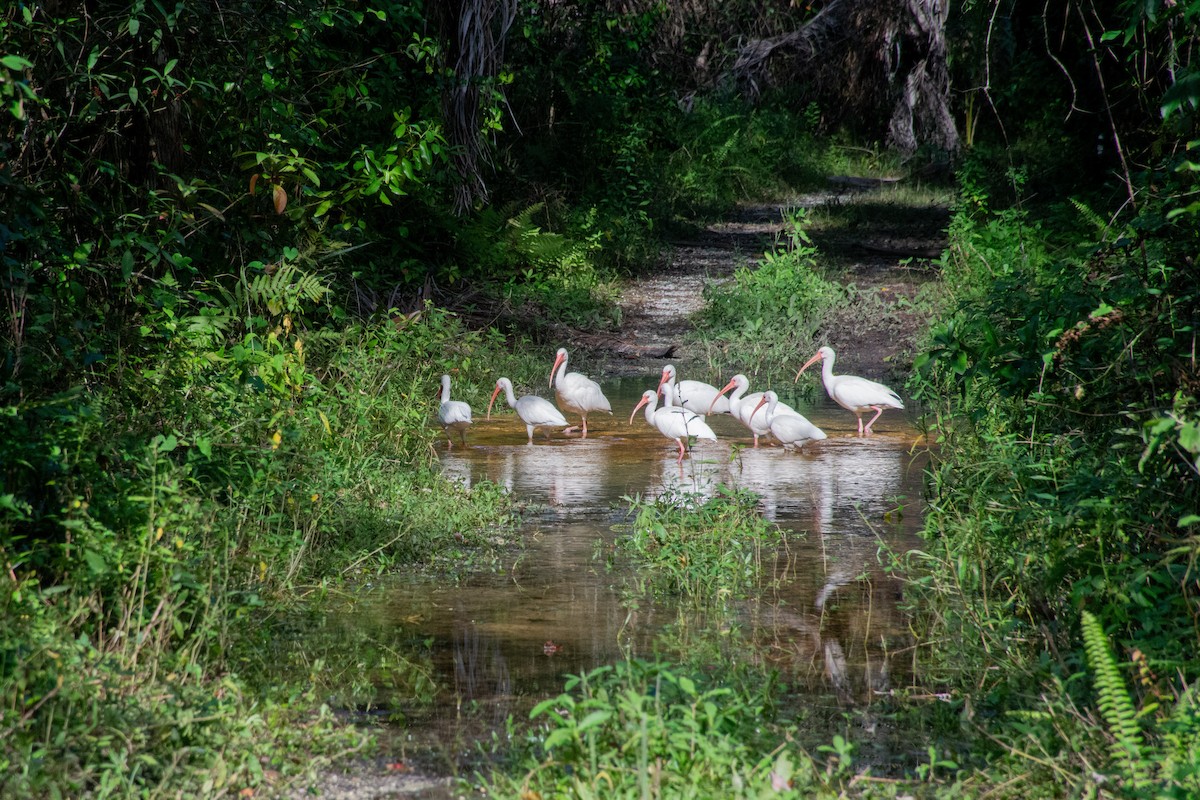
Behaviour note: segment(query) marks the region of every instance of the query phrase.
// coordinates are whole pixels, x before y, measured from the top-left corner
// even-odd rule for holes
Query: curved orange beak
[[[494,402],[497,396],[501,390],[501,386],[498,382],[491,396],[487,410],[487,414],[486,419],[490,420],[490,413]]]
[[[732,380],[723,387],[714,398],[706,414],[711,414],[716,402],[717,398],[723,395],[728,391],[736,386],[736,382]]]
[[[807,361],[797,373],[794,379],[794,383],[798,380],[801,374],[810,366],[816,362],[822,360],[822,353],[818,351],[814,356]]]
[[[635,406],[631,415],[629,419],[629,424],[631,424],[638,411],[649,402],[649,398],[643,396],[639,403]]]
[[[764,406],[768,404],[768,399],[765,394],[763,396],[755,407],[753,412],[751,413],[750,418],[753,419],[754,415]]]

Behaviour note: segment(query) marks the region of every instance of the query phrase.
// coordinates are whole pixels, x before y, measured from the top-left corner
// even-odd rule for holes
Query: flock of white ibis
[[[717,436],[705,421],[706,414],[729,413],[749,430],[758,448],[760,437],[770,435],[788,449],[802,448],[807,443],[828,438],[825,433],[771,391],[746,394],[750,383],[744,374],[737,374],[721,389],[700,381],[678,380],[675,365],[665,365],[657,389],[647,389],[629,417],[630,424],[643,406],[646,421],[677,444],[681,462],[691,440],[717,440]],[[550,386],[554,388],[558,407],[536,394],[516,397],[511,381],[505,377],[498,378],[488,406],[488,419],[497,396],[503,391],[507,402],[525,424],[530,444],[536,429],[564,428],[564,434],[581,429],[583,438],[587,437],[589,413],[612,413],[611,405],[598,384],[580,373],[567,371],[568,352],[559,348],[550,375]],[[859,377],[833,374],[835,352],[825,345],[796,372],[796,382],[810,365],[822,360],[822,382],[831,399],[857,416],[859,436],[871,435],[871,427],[886,408],[904,409],[900,397],[885,385]],[[471,410],[465,402],[450,400],[450,375],[441,376],[441,403],[438,415],[451,448],[454,431],[465,446],[465,433],[472,421]],[[581,426],[570,425],[564,413],[580,416]],[[864,425],[863,414],[874,410],[874,416]],[[657,406],[660,395],[663,399],[662,407]]]

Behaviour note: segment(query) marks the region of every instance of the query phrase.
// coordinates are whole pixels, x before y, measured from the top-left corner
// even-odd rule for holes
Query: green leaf
[[[108,566],[104,558],[99,554],[91,550],[85,550],[83,554],[88,567],[91,572],[96,575],[102,575],[108,571]]]
[[[612,717],[612,712],[608,710],[597,710],[588,714],[578,725],[577,732],[581,733],[598,726],[602,724]]]
[[[11,70],[20,70],[33,67],[32,63],[22,57],[13,55],[0,57],[0,64]]]
[[[128,25],[128,31],[131,36],[137,36],[140,29],[140,20],[136,18],[130,18]]]
[[[1200,451],[1200,428],[1195,423],[1189,422],[1182,425],[1179,431],[1178,439],[1180,446],[1194,454]]]
[[[531,719],[541,715],[551,708],[559,704],[560,698],[550,698],[539,703],[531,710],[529,715]]]
[[[572,735],[570,731],[566,729],[558,729],[549,734],[543,744],[545,750],[551,750],[559,745],[570,743],[572,739]]]
[[[1188,73],[1177,78],[1176,82],[1165,92],[1160,110],[1163,119],[1167,119],[1173,114],[1189,108],[1193,110],[1200,108],[1200,71]]]

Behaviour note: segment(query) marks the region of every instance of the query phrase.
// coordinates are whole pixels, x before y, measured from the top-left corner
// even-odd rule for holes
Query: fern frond
[[[284,311],[297,311],[301,302],[317,302],[330,291],[318,275],[306,272],[292,262],[282,261],[273,272],[257,275],[246,284],[248,299],[265,305],[272,314],[278,314]]]
[[[1143,737],[1137,719],[1137,714],[1127,686],[1121,675],[1107,636],[1097,618],[1088,611],[1083,611],[1082,618],[1083,639],[1088,663],[1092,671],[1093,683],[1098,696],[1099,707],[1112,737],[1111,756],[1126,778],[1137,788],[1148,784],[1147,764],[1143,759]]]
[[[1081,201],[1075,198],[1069,198],[1070,203],[1073,205],[1084,221],[1096,228],[1099,238],[1103,239],[1106,237],[1109,227],[1108,223],[1089,207]]]

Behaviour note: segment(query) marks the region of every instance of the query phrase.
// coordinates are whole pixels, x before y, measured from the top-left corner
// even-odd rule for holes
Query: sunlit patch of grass
[[[817,265],[817,252],[805,230],[807,217],[802,209],[788,214],[786,234],[756,265],[739,268],[730,282],[708,288],[705,294],[707,302],[696,336],[712,372],[743,371],[751,378],[784,373],[795,361],[798,353],[808,349],[815,334],[829,309],[844,301],[844,291],[825,277]]]

